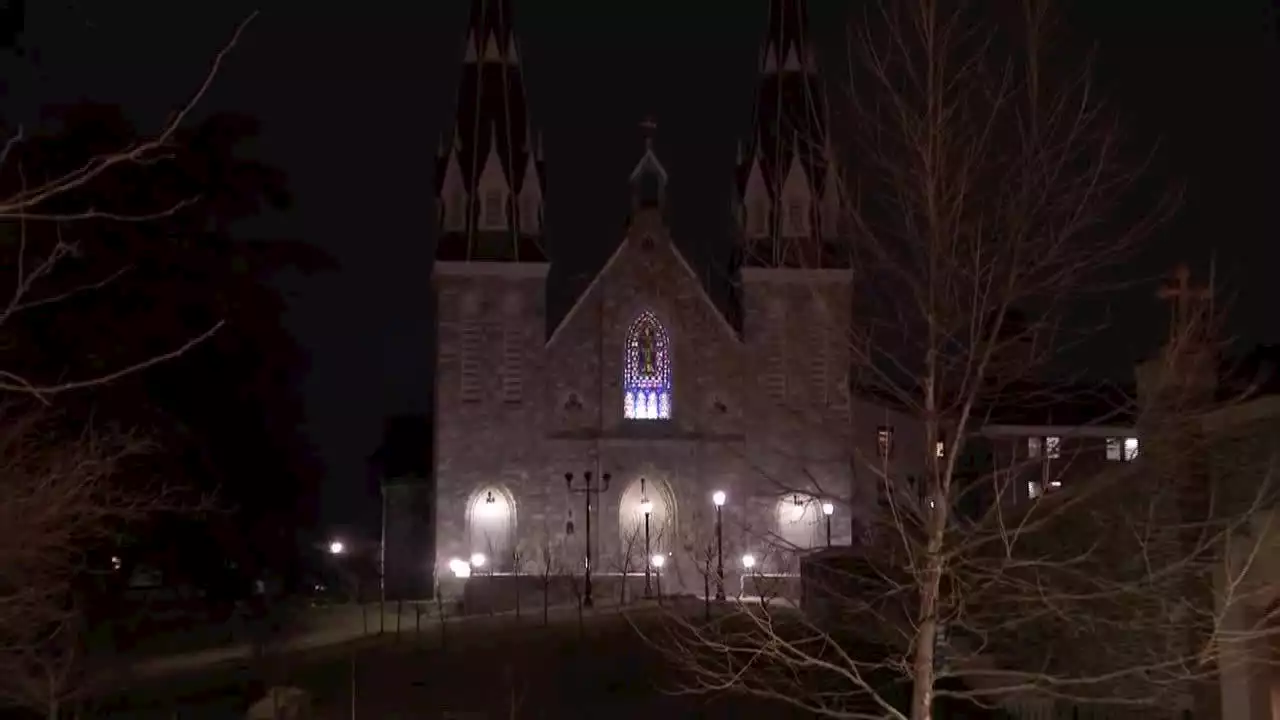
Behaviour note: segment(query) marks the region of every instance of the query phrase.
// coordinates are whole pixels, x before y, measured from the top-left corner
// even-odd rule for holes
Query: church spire
[[[826,99],[808,37],[808,6],[806,0],[770,0],[768,30],[760,51],[758,88],[751,136],[738,160],[736,190],[740,220],[741,263],[757,267],[839,267],[834,254],[825,250],[833,242],[839,208],[835,162],[828,136]]]
[[[644,152],[629,176],[632,200],[632,210],[634,214],[646,209],[655,209],[662,213],[665,209],[666,189],[668,178],[666,169],[658,159],[654,150],[654,139],[657,129],[657,122],[650,116],[639,124],[645,135]]]
[[[539,145],[528,118],[521,68],[521,57],[511,23],[511,0],[471,0],[454,124],[437,159],[437,200],[440,220],[436,259],[442,261],[546,262],[541,242],[544,173]]]

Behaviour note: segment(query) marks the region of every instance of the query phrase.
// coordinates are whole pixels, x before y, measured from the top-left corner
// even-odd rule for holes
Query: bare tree
[[[6,300],[0,308],[0,330],[28,311],[52,305],[100,288],[119,279],[128,268],[118,270],[89,285],[48,291],[46,285],[62,264],[77,253],[77,244],[65,239],[62,227],[84,221],[145,222],[166,218],[199,200],[193,197],[140,214],[124,214],[90,204],[74,209],[65,209],[68,200],[87,187],[124,167],[165,161],[176,133],[211,87],[225,59],[237,45],[246,28],[257,15],[256,11],[236,27],[229,42],[216,54],[211,67],[191,98],[176,111],[155,136],[119,150],[91,157],[70,172],[40,178],[41,168],[17,167],[20,188],[0,199],[0,222],[16,231],[4,248],[5,264],[12,273]],[[0,367],[0,392],[21,394],[45,400],[56,394],[100,385],[175,358],[214,334],[219,323],[204,332],[175,346],[171,351],[148,357],[99,375],[77,379],[48,381],[24,377]],[[0,147],[0,168],[6,168],[27,138],[20,126]],[[40,242],[33,235],[36,228],[52,228],[52,242]]]
[[[619,600],[619,607],[623,607],[628,603],[629,595],[629,580],[630,576],[637,566],[636,555],[637,551],[643,552],[643,521],[631,523],[629,528],[624,527],[625,534],[622,538],[613,565],[616,570],[620,575]]]
[[[1248,482],[1226,483],[1208,465],[1227,439],[1218,427],[1242,399],[1214,397],[1213,304],[1179,304],[1173,334],[1160,359],[1148,366],[1140,399],[1064,379],[1057,361],[1096,328],[1077,321],[1079,300],[1107,290],[1118,261],[1128,258],[1171,209],[1170,197],[1135,184],[1142,175],[1086,72],[1063,72],[1062,34],[1043,0],[992,3],[880,2],[853,20],[846,129],[855,137],[846,219],[858,314],[848,336],[856,390],[915,422],[920,441],[896,452],[913,455],[921,472],[912,482],[896,473],[887,452],[857,459],[861,476],[873,478],[879,500],[861,556],[814,575],[834,607],[823,617],[741,605],[730,623],[683,623],[668,648],[687,671],[689,692],[734,689],[789,702],[816,716],[930,719],[940,698],[991,704],[1041,700],[1146,708],[1184,702],[1228,663],[1228,649],[1258,638],[1260,623],[1224,634],[1227,614],[1257,588],[1243,581],[1257,553],[1257,523],[1274,496],[1270,450],[1230,465]],[[1109,413],[1136,419],[1143,451],[1079,475],[1087,453],[1104,450],[1066,432],[1036,458],[995,447],[995,466],[978,470],[961,466],[984,427],[1006,413],[1041,414],[1051,405],[1109,404],[1092,422],[1107,425]],[[1253,437],[1259,424],[1246,422],[1231,432]]]
[[[173,349],[81,378],[41,378],[0,366],[0,484],[6,499],[0,512],[0,657],[5,678],[0,687],[6,699],[56,717],[61,707],[84,689],[83,606],[75,597],[97,550],[131,523],[171,510],[197,511],[202,505],[163,486],[120,482],[118,472],[124,463],[147,448],[145,441],[128,433],[96,427],[70,433],[63,418],[48,408],[55,395],[102,385],[176,358],[217,331],[218,323],[193,337],[175,339]],[[194,93],[152,138],[86,159],[68,173],[51,173],[50,168],[25,166],[20,159],[27,135],[20,126],[0,146],[0,167],[15,179],[16,187],[0,196],[0,224],[6,232],[0,244],[0,335],[35,316],[31,311],[62,303],[120,280],[128,268],[107,274],[91,284],[68,288],[58,281],[62,265],[78,253],[78,243],[69,239],[74,225],[87,222],[143,223],[168,217],[199,200],[193,197],[136,214],[120,213],[84,198],[94,185],[129,167],[166,161],[175,134],[210,88],[221,66],[256,13],[238,25]]]
[[[549,625],[549,609],[551,600],[553,583],[562,572],[562,548],[549,531],[544,531],[539,548],[539,573],[542,597],[542,617],[544,626]]]

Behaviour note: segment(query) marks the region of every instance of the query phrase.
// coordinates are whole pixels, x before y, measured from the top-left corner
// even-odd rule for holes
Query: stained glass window
[[[666,331],[656,317],[651,312],[645,311],[634,321],[626,336],[624,376],[624,418],[642,420],[671,419],[671,374],[669,341]]]

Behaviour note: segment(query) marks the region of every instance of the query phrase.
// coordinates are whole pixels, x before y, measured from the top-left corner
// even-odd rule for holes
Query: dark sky
[[[4,62],[4,117],[34,120],[40,104],[82,98],[123,104],[143,127],[152,128],[199,83],[211,57],[251,8],[263,10],[205,102],[204,110],[246,112],[260,117],[264,131],[253,153],[288,172],[297,201],[293,212],[257,221],[244,232],[306,238],[335,256],[342,270],[319,278],[282,280],[292,299],[289,323],[313,357],[305,383],[311,438],[328,467],[323,513],[334,522],[373,518],[377,501],[366,479],[366,458],[376,445],[386,414],[430,410],[432,183],[436,142],[452,111],[466,5],[465,0],[332,2],[285,0],[256,4],[239,0],[41,0],[29,3],[26,60]],[[547,215],[552,253],[574,252],[572,275],[596,267],[619,242],[626,209],[625,176],[639,154],[638,121],[649,112],[658,117],[660,151],[671,173],[676,241],[704,260],[723,239],[734,145],[750,120],[756,51],[764,20],[764,0],[714,3],[656,0],[641,3],[515,0],[534,126],[544,132],[548,182]],[[1080,0],[1081,29],[1100,43],[1102,77],[1136,133],[1162,141],[1162,171],[1188,181],[1188,198],[1175,224],[1159,237],[1138,272],[1156,274],[1180,259],[1203,269],[1216,246],[1219,283],[1233,304],[1232,330],[1246,342],[1280,341],[1277,204],[1280,200],[1277,34],[1261,0],[1210,3]],[[1113,345],[1122,359],[1141,354],[1164,326],[1159,307],[1145,290],[1134,297]],[[817,31],[837,39],[840,0],[813,1]]]

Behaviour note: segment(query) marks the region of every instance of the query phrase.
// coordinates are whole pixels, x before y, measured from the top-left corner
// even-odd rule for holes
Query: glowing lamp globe
[[[829,502],[824,502],[822,505],[822,510],[824,515],[831,516],[834,512],[834,505]]]
[[[343,542],[335,540],[328,545],[329,552],[334,555],[342,554],[345,550],[345,546]]]
[[[743,555],[742,560],[742,564],[744,568],[749,569],[753,568],[756,563],[756,559],[753,555],[748,553]]]
[[[653,504],[650,500],[646,499],[642,500],[639,506],[641,512],[645,515],[650,515],[653,508]]]
[[[726,494],[722,491],[715,491],[712,496],[713,502],[715,506],[719,507],[724,505],[726,501]]]
[[[477,552],[472,554],[470,558],[470,563],[471,567],[480,568],[485,566],[487,560],[486,556],[482,553]]]
[[[471,574],[471,566],[466,562],[458,558],[454,558],[449,561],[449,568],[456,578],[463,579],[469,578]]]
[[[655,568],[661,569],[665,564],[665,556],[660,554],[652,556],[651,560],[652,566]]]

